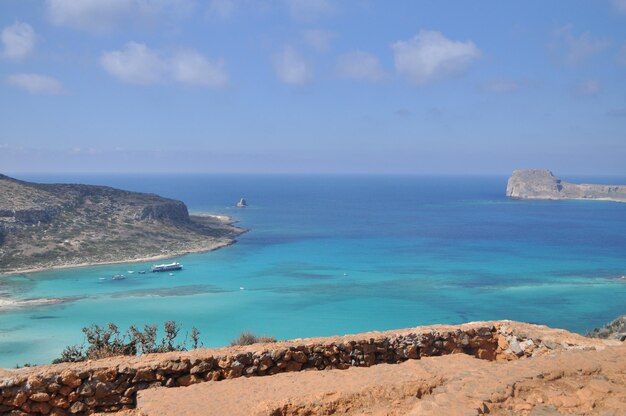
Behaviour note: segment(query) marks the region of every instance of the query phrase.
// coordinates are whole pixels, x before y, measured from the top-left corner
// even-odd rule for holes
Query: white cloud
[[[51,77],[43,75],[28,73],[21,73],[8,76],[5,81],[11,85],[25,90],[32,94],[39,95],[60,95],[66,93],[61,82]]]
[[[626,13],[626,0],[611,0],[611,2],[614,8],[621,13]]]
[[[0,37],[3,45],[3,56],[12,60],[21,60],[30,54],[34,50],[36,39],[36,34],[32,27],[28,24],[17,21],[13,25],[5,27],[2,32]]]
[[[573,26],[570,24],[557,29],[554,33],[557,48],[563,50],[563,58],[568,64],[575,65],[606,49],[609,45],[609,41],[605,39],[596,38],[589,32],[585,32],[579,35],[573,34]]]
[[[507,93],[516,91],[520,86],[520,82],[514,80],[500,79],[495,79],[497,80],[492,80],[482,85],[482,89],[487,92],[496,93]]]
[[[192,50],[186,50],[178,53],[172,57],[170,64],[174,79],[179,82],[184,84],[211,87],[222,87],[227,85],[229,81],[229,76],[224,67],[224,62],[221,60],[214,62],[210,61],[200,53]]]
[[[601,91],[601,85],[599,81],[590,79],[591,80],[586,80],[581,82],[576,86],[575,91],[577,95],[585,97],[590,97],[597,96]]]
[[[307,83],[312,77],[312,70],[309,65],[294,48],[287,46],[278,54],[274,56],[274,68],[277,78],[285,83],[293,85],[302,85]]]
[[[373,81],[379,81],[384,79],[386,75],[377,57],[368,53],[360,51],[356,51],[340,56],[337,61],[336,68],[337,74],[341,77],[351,79]]]
[[[332,41],[336,36],[334,33],[324,30],[318,29],[306,30],[302,35],[305,43],[310,47],[319,52],[324,52],[328,50]]]
[[[56,25],[94,32],[102,32],[107,31],[116,26],[124,24],[136,24],[139,20],[153,19],[160,16],[181,16],[189,13],[193,7],[193,0],[46,0],[48,16],[51,22]]]
[[[119,51],[111,51],[103,53],[100,60],[101,64],[106,71],[112,75],[127,83],[144,85],[157,83],[163,80],[167,68],[167,64],[159,54],[159,53],[150,49],[144,44],[133,42],[128,42],[123,50]]]
[[[334,14],[335,8],[329,0],[286,0],[287,5],[290,15],[297,20],[304,20],[309,21]]]
[[[481,56],[481,52],[472,41],[463,42],[450,40],[439,32],[422,30],[418,34],[408,41],[399,41],[391,45],[394,52],[395,67],[397,72],[407,77],[412,84],[423,85],[436,80],[462,73],[477,59]]]
[[[235,0],[211,0],[209,4],[208,11],[209,16],[215,16],[224,19],[231,17],[235,10]]]
[[[229,77],[222,60],[211,61],[197,51],[189,49],[180,51],[173,54],[167,55],[157,50],[152,50],[144,44],[129,41],[122,50],[105,52],[101,55],[100,62],[105,71],[126,83],[141,85],[149,85],[169,81],[173,81],[185,84],[216,88],[224,86],[228,84]]]

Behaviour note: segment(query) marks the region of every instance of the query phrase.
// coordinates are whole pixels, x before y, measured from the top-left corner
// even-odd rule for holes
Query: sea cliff
[[[549,199],[553,200],[564,199],[591,200],[600,200],[620,202],[626,202],[626,185],[577,184],[564,181],[555,176],[550,170],[515,170],[508,181],[506,192],[507,197],[526,199]]]

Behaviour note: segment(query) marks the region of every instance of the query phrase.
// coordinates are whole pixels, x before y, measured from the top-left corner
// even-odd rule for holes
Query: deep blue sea
[[[491,319],[510,319],[544,324],[583,333],[626,312],[626,243],[626,204],[592,201],[514,201],[505,198],[506,176],[341,176],[201,175],[137,176],[31,175],[18,178],[44,182],[74,182],[106,185],[136,191],[151,192],[185,201],[191,211],[230,215],[250,230],[234,245],[217,251],[178,257],[185,269],[172,275],[127,273],[150,268],[147,263],[89,267],[0,277],[0,298],[22,299],[63,298],[64,304],[0,310],[0,366],[10,367],[27,363],[47,363],[58,356],[65,346],[83,342],[82,326],[114,322],[124,329],[131,325],[157,324],[176,319],[187,330],[196,325],[206,346],[223,346],[244,330],[283,339]],[[566,177],[571,181],[626,183],[626,178]],[[233,208],[241,196],[251,205],[244,209]],[[111,280],[112,274],[127,274],[126,280]]]

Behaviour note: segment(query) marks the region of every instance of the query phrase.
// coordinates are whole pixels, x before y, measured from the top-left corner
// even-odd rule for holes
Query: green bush
[[[136,326],[132,325],[123,335],[116,324],[110,323],[105,327],[101,327],[95,324],[81,329],[85,336],[85,343],[66,347],[59,358],[54,360],[53,363],[74,362],[118,356],[132,356],[150,353],[180,351],[186,351],[188,342],[193,350],[201,346],[198,329],[193,327],[190,335],[178,344],[176,340],[182,327],[174,321],[166,321],[163,326],[164,335],[159,341],[157,325],[145,325],[143,330],[139,330]]]
[[[236,339],[231,341],[230,346],[240,346],[251,345],[257,343],[272,343],[277,341],[274,337],[264,336],[257,336],[253,333],[249,331],[245,331],[240,333],[239,337]]]

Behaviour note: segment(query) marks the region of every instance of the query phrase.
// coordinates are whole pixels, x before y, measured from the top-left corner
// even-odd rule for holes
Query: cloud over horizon
[[[304,42],[310,47],[319,52],[326,52],[330,47],[332,40],[336,37],[335,33],[326,30],[318,29],[311,29],[303,32],[302,34]]]
[[[36,41],[36,35],[34,29],[29,24],[17,21],[15,23],[4,28],[0,36],[3,45],[2,54],[7,59],[19,61],[31,54],[34,49]]]
[[[290,46],[286,46],[283,50],[274,56],[273,62],[275,74],[278,79],[283,82],[290,85],[303,85],[307,83],[311,80],[313,75],[312,70],[308,62],[300,55],[296,49]]]
[[[495,79],[485,83],[481,85],[481,90],[492,93],[501,94],[510,93],[516,91],[520,88],[520,82],[515,80],[507,79]]]
[[[406,41],[399,41],[392,44],[395,66],[398,73],[406,77],[410,83],[419,86],[427,84],[434,81],[461,74],[467,70],[471,64],[479,58],[482,54],[480,50],[472,41],[461,42],[448,39],[441,32],[422,30],[417,35]]]
[[[335,6],[328,0],[285,0],[289,12],[292,18],[297,19],[295,20],[309,21],[332,15],[335,11]]]
[[[66,93],[66,92],[61,82],[54,78],[49,76],[31,73],[20,73],[7,76],[5,81],[10,85],[22,89],[34,95],[61,95]]]
[[[150,85],[172,81],[192,86],[198,86],[212,88],[218,88],[226,86],[229,81],[229,76],[225,68],[223,60],[212,61],[193,49],[186,49],[170,54],[166,54],[160,51],[151,49],[144,44],[135,42],[128,42],[122,50],[108,51],[103,53],[100,58],[102,68],[111,75],[126,83],[138,85]]]
[[[626,0],[611,0],[611,2],[613,6],[618,12],[626,14]]]
[[[553,46],[564,61],[571,65],[576,65],[606,50],[610,44],[609,40],[602,38],[598,38],[594,36],[588,31],[578,35],[574,33],[574,25],[568,24],[556,29],[554,33],[555,42]]]
[[[161,17],[182,16],[190,13],[194,5],[193,0],[67,0],[46,0],[48,18],[54,25],[97,33],[105,32],[129,22],[135,25],[138,21],[155,19]]]
[[[360,51],[355,51],[340,56],[337,60],[336,67],[336,72],[339,77],[348,79],[372,81],[382,81],[386,76],[385,72],[382,67],[378,58],[372,54]]]
[[[578,83],[575,88],[575,92],[577,96],[584,97],[593,97],[599,95],[602,89],[601,84],[598,80],[593,79],[589,79]]]

